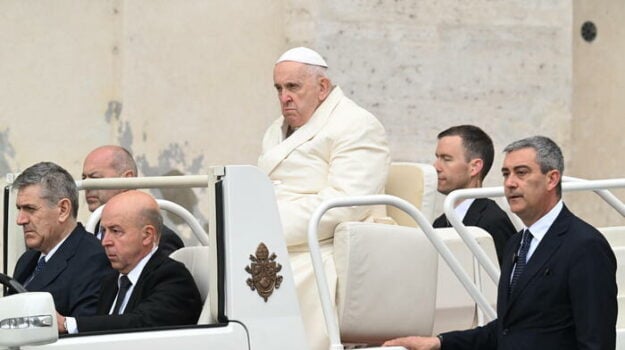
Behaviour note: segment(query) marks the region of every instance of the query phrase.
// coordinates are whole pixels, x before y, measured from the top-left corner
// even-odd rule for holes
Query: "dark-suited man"
[[[82,179],[89,179],[119,177],[136,177],[138,174],[136,163],[130,152],[120,146],[108,145],[96,148],[88,154],[84,161],[83,168]],[[89,210],[92,212],[102,205],[106,203],[114,196],[126,190],[85,190],[85,196]],[[163,226],[159,243],[159,248],[167,255],[176,250],[184,246],[184,244],[178,235],[167,226]],[[101,232],[96,228],[96,236],[101,240]]]
[[[105,233],[102,243],[113,268],[120,272],[103,280],[96,316],[70,318],[57,315],[59,332],[75,333],[79,332],[193,324],[197,323],[202,307],[201,297],[192,276],[183,264],[166,256],[157,246],[162,220],[158,204],[150,195],[139,191],[127,191],[112,198],[104,208],[101,223]]]
[[[56,164],[48,162],[40,162],[26,169],[14,181],[13,188],[17,189],[17,224],[23,227],[25,243],[29,249],[18,259],[14,272],[14,278],[30,291],[44,291],[52,294],[57,310],[65,314],[74,316],[95,315],[96,308],[101,280],[105,275],[113,272],[100,243],[77,222],[78,202],[78,192],[74,180],[66,170]]]
[[[494,157],[494,147],[491,138],[481,129],[472,125],[459,125],[447,129],[438,134],[438,140],[434,165],[438,176],[437,188],[440,193],[446,195],[455,190],[469,188],[480,188],[492,165]],[[506,242],[517,231],[505,212],[492,200],[485,198],[478,199],[467,199],[455,204],[455,211],[465,226],[476,226],[484,229],[492,236],[500,265]],[[451,226],[445,215],[441,214],[433,223],[433,227],[438,228]]]
[[[525,226],[524,230],[512,238],[506,246],[499,285],[497,306],[498,318],[484,326],[469,330],[444,333],[436,337],[411,337],[395,339],[384,344],[404,346],[410,349],[528,349],[571,350],[580,349],[615,350],[617,306],[616,260],[608,243],[597,230],[570,212],[561,200],[561,178],[564,166],[562,154],[558,146],[546,137],[537,136],[514,142],[505,148],[506,155],[502,169],[506,197],[511,208],[522,220]]]

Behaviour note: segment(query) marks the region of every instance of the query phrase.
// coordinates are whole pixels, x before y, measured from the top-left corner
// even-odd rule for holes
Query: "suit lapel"
[[[24,255],[23,259],[24,263],[16,265],[13,278],[19,282],[23,284],[26,280],[32,273],[35,267],[40,256],[40,252],[35,250],[28,250]]]
[[[463,224],[466,226],[476,226],[480,220],[482,216],[482,212],[484,211],[488,204],[487,200],[482,198],[477,198],[479,199],[475,199],[467,211],[463,220]]]
[[[563,209],[551,226],[532,255],[510,296],[507,306],[507,311],[518,297],[522,295],[524,290],[542,269],[545,264],[552,258],[561,245],[568,228],[572,215],[564,205]],[[509,284],[510,276],[506,276],[507,281],[506,288]],[[518,248],[518,244],[515,246]]]
[[[520,231],[510,238],[510,243],[507,243],[514,248],[505,252],[502,261],[501,271],[498,292],[498,311],[499,317],[503,318],[504,312],[508,307],[503,307],[509,305],[508,300],[508,290],[510,282],[511,273],[515,263],[514,258],[519,248],[522,236]]]
[[[325,101],[318,107],[309,121],[293,133],[290,137],[283,139],[282,132],[282,121],[277,121],[273,123],[267,142],[274,145],[266,151],[260,158],[258,163],[260,168],[268,175],[294,150],[304,143],[311,139],[327,124],[332,112],[336,107],[343,96],[341,89],[336,86]]]
[[[124,313],[132,311],[142,300],[142,291],[144,287],[145,281],[151,273],[161,265],[168,257],[159,250],[158,249],[148,261],[144,267],[134,288],[126,306]]]
[[[78,244],[81,238],[79,231],[80,224],[74,229],[46,264],[42,271],[37,275],[29,285],[29,288],[33,290],[40,290],[53,282],[62,271],[66,269],[68,265],[67,261],[73,257],[77,249],[76,247]]]
[[[107,315],[111,309],[114,301],[117,294],[118,288],[117,282],[119,278],[119,273],[115,273],[110,275],[110,277],[105,277],[102,282],[102,287],[100,293],[98,305],[97,309],[96,314],[101,315]]]

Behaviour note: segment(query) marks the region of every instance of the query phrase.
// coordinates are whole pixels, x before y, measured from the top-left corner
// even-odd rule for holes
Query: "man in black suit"
[[[459,125],[447,129],[439,133],[434,166],[437,172],[438,178],[437,190],[445,196],[454,190],[469,188],[480,188],[492,165],[494,157],[494,149],[492,140],[484,131],[474,125]],[[476,226],[485,230],[492,235],[500,266],[506,242],[517,231],[505,212],[492,200],[485,198],[479,199],[467,199],[455,204],[455,210],[465,226]],[[433,222],[433,228],[452,227],[444,213]]]
[[[107,274],[113,271],[99,241],[89,234],[77,220],[78,204],[78,192],[74,180],[66,170],[56,164],[48,162],[42,162],[29,167],[18,176],[13,183],[13,188],[17,189],[17,224],[23,227],[25,243],[29,249],[17,261],[13,276],[30,291],[42,291],[51,293],[57,309],[67,315],[80,316],[95,314],[101,279]]]
[[[87,179],[119,177],[134,177],[138,176],[138,172],[136,164],[130,152],[122,147],[113,145],[109,145],[96,148],[88,154],[84,161],[83,168],[82,179]],[[112,197],[126,190],[89,190],[85,191],[85,195],[89,210],[92,212],[102,205],[106,204]],[[167,255],[185,245],[176,233],[166,226],[163,226],[159,243],[159,248]],[[95,234],[99,239],[102,239],[98,224]]]
[[[101,224],[105,232],[102,244],[112,265],[119,273],[103,280],[96,316],[76,317],[77,318],[57,316],[59,332],[76,333],[80,332],[194,324],[198,321],[202,306],[201,297],[192,276],[183,264],[168,257],[157,247],[162,221],[162,217],[157,203],[149,194],[132,190],[117,195],[108,202],[103,211]]]
[[[469,330],[444,333],[436,337],[407,337],[388,341],[385,345],[404,346],[411,350],[424,349],[485,349],[529,349],[570,350],[581,349],[614,350],[616,341],[617,296],[616,273],[616,259],[607,241],[597,230],[570,212],[561,200],[561,179],[564,163],[560,148],[551,140],[541,135],[514,142],[505,148],[506,155],[502,169],[506,197],[512,211],[520,217],[525,226],[524,230],[512,238],[506,246],[499,285],[497,306],[498,318],[482,327]]]

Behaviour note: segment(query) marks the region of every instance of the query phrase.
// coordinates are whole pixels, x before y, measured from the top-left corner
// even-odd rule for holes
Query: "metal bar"
[[[161,209],[171,212],[183,219],[189,225],[197,239],[200,241],[203,246],[208,246],[209,244],[208,236],[195,217],[186,209],[176,203],[166,200],[160,199],[156,199]],[[94,232],[95,227],[100,220],[103,209],[105,205],[102,205],[95,210],[90,216],[86,225],[86,230],[89,232]]]
[[[324,316],[331,344],[330,350],[342,350],[338,321],[333,311],[329,290],[317,237],[317,231],[322,215],[331,208],[340,207],[384,204],[394,206],[402,210],[412,217],[449,266],[471,296],[483,311],[489,320],[496,319],[496,312],[489,304],[485,297],[481,294],[455,257],[437,234],[425,216],[417,209],[405,200],[389,195],[371,195],[369,196],[361,196],[331,199],[323,202],[313,213],[309,222],[308,231],[308,242]]]
[[[3,210],[3,216],[4,220],[3,224],[2,251],[3,249],[2,269],[2,273],[8,274],[8,245],[9,229],[8,225],[9,217],[9,206],[10,204],[9,199],[11,186],[5,186],[3,194],[3,201],[4,205]],[[8,291],[8,287],[4,287],[2,295],[6,295]]]
[[[151,188],[177,188],[200,187],[207,187],[209,182],[209,175],[185,175],[183,176],[167,176],[145,177],[140,177],[128,178],[130,177],[114,178],[87,179],[75,181],[79,190],[96,189],[128,189]]]
[[[486,253],[479,245],[476,239],[471,235],[466,227],[455,213],[454,204],[459,201],[469,198],[499,197],[504,195],[503,187],[494,187],[492,188],[486,188],[464,189],[455,190],[449,193],[444,202],[444,212],[451,225],[455,228],[459,235],[495,284],[497,284],[499,279],[499,269],[490,259]]]
[[[479,245],[473,236],[471,236],[454,211],[454,203],[465,199],[472,198],[504,197],[504,189],[502,185],[498,187],[490,187],[466,189],[461,189],[453,191],[446,197],[444,204],[444,211],[447,218],[487,273],[494,283],[498,283],[499,277],[499,270],[495,264],[490,260],[484,251]],[[610,205],[618,211],[621,215],[625,216],[625,205],[611,193],[604,189],[611,188],[625,188],[625,178],[618,179],[586,180],[568,177],[563,177],[562,192],[586,191],[590,190],[594,191]]]
[[[605,201],[624,217],[625,217],[625,204],[609,191],[607,190],[595,190],[594,192]],[[592,181],[590,180],[584,179],[567,176],[562,177],[563,182],[582,181]]]

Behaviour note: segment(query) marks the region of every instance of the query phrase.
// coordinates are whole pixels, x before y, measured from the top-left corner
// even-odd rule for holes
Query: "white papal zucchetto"
[[[319,53],[311,49],[304,47],[296,47],[298,48],[293,48],[287,51],[280,56],[275,64],[286,61],[290,61],[313,65],[324,67],[328,67],[326,62]]]

